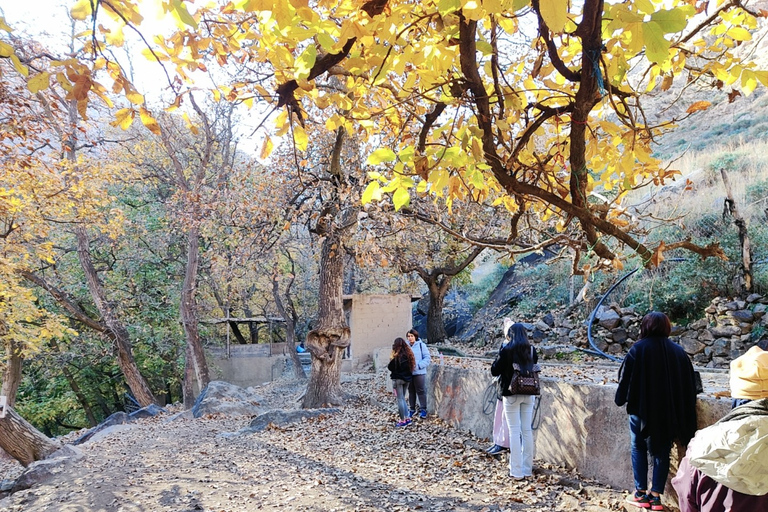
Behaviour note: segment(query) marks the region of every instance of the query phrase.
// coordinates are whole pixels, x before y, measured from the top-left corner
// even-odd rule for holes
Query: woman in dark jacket
[[[509,390],[509,385],[512,379],[515,363],[523,373],[530,372],[538,359],[535,349],[530,345],[525,327],[519,323],[514,323],[510,329],[509,336],[511,340],[501,351],[491,367],[492,376],[500,376],[500,384],[505,415],[509,430],[509,448],[510,452],[509,467],[509,475],[518,480],[532,475],[534,444],[532,426],[534,401],[535,397],[531,395],[512,395]]]
[[[388,367],[393,385],[393,388],[397,401],[400,420],[396,425],[398,427],[403,427],[410,424],[411,420],[405,394],[412,378],[412,374],[416,367],[414,355],[407,343],[403,338],[397,337],[394,342],[392,349],[391,358]]]
[[[619,406],[625,405],[629,418],[632,466],[636,491],[626,499],[634,505],[652,510],[664,510],[660,496],[664,490],[669,471],[669,456],[672,443],[677,438],[685,447],[696,432],[696,391],[694,369],[688,356],[682,348],[668,339],[671,327],[668,317],[661,312],[650,312],[643,318],[641,325],[640,340],[631,347],[619,371],[619,383],[614,402]],[[653,473],[651,491],[647,493],[648,455],[649,450],[653,458]]]

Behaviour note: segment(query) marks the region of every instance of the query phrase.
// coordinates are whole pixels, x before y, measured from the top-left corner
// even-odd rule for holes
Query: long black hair
[[[533,363],[532,359],[531,348],[526,329],[524,325],[520,323],[516,323],[511,326],[508,334],[511,340],[504,348],[512,353],[515,362],[523,369],[530,369]]]

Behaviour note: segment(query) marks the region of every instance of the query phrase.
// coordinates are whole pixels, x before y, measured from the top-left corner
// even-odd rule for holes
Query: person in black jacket
[[[511,325],[510,334],[511,341],[504,346],[499,353],[491,368],[491,375],[500,377],[500,385],[505,415],[509,430],[509,475],[518,480],[532,475],[534,444],[532,427],[533,411],[535,397],[531,395],[512,395],[508,388],[512,379],[515,363],[519,368],[522,374],[530,373],[538,360],[538,356],[534,348],[530,345],[525,326],[519,323]]]
[[[412,421],[410,417],[408,406],[406,400],[406,392],[412,378],[412,374],[416,367],[414,355],[407,343],[403,338],[398,337],[394,341],[391,354],[391,359],[388,365],[393,386],[393,390],[397,400],[400,421],[395,426],[402,427],[409,425]]]
[[[641,339],[632,346],[619,369],[619,383],[615,398],[616,405],[625,406],[629,417],[630,440],[635,492],[626,499],[629,503],[655,511],[664,510],[660,496],[664,491],[669,471],[669,456],[672,443],[676,439],[685,447],[696,432],[696,388],[694,370],[689,357],[681,347],[668,339],[671,327],[668,317],[661,312],[650,312],[641,320]],[[653,459],[653,470],[652,483],[649,494],[647,484],[649,450]]]

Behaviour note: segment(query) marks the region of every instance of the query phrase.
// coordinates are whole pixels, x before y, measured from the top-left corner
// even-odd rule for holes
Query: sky
[[[0,10],[8,25],[13,28],[15,35],[28,35],[48,46],[55,52],[66,52],[70,29],[70,23],[67,13],[76,0],[0,0]],[[167,105],[173,98],[167,89],[168,83],[164,73],[157,63],[148,61],[140,52],[145,46],[130,30],[125,30],[126,48],[131,54],[130,62],[133,68],[133,83],[140,92],[144,94],[149,106]],[[252,136],[254,128],[264,117],[264,108],[255,107],[253,112],[241,111],[237,134],[239,138],[238,149],[257,156],[266,134],[264,129]],[[175,28],[173,22],[159,20],[162,13],[158,0],[140,0],[144,17],[141,28],[146,34],[169,33]],[[196,79],[196,87],[211,88],[213,83],[207,75],[201,74]],[[128,73],[128,60],[126,52],[116,51],[115,56]]]
[[[68,12],[76,0],[0,0],[0,8],[4,13],[7,24],[14,29],[14,34],[28,35],[47,45],[54,51],[66,51],[71,29]],[[155,92],[159,95],[160,85],[156,79],[158,73],[163,73],[156,64],[149,63],[139,53],[142,47],[138,38],[129,30],[125,30],[127,49],[133,53],[132,62],[135,68],[138,89],[148,89],[140,92],[151,94]],[[168,32],[174,28],[170,23],[163,24],[155,18],[161,13],[158,0],[142,0],[142,12],[146,17],[141,29],[147,33]],[[125,67],[128,60],[125,52],[118,52],[116,56]],[[102,16],[99,22],[105,24],[107,17]]]

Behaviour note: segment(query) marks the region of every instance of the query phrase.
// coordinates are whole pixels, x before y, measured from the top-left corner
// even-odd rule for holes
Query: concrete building
[[[355,294],[343,296],[344,308],[351,331],[351,341],[342,364],[342,372],[354,372],[369,368],[373,363],[373,355],[376,350],[388,353],[396,336],[405,338],[405,334],[412,326],[412,296],[408,294],[381,295]],[[226,347],[210,347],[206,349],[212,379],[225,381],[243,387],[256,386],[275,379],[281,375],[290,356],[286,343],[231,344],[228,336]],[[226,323],[224,318],[210,323]],[[242,319],[247,322],[255,319]]]

